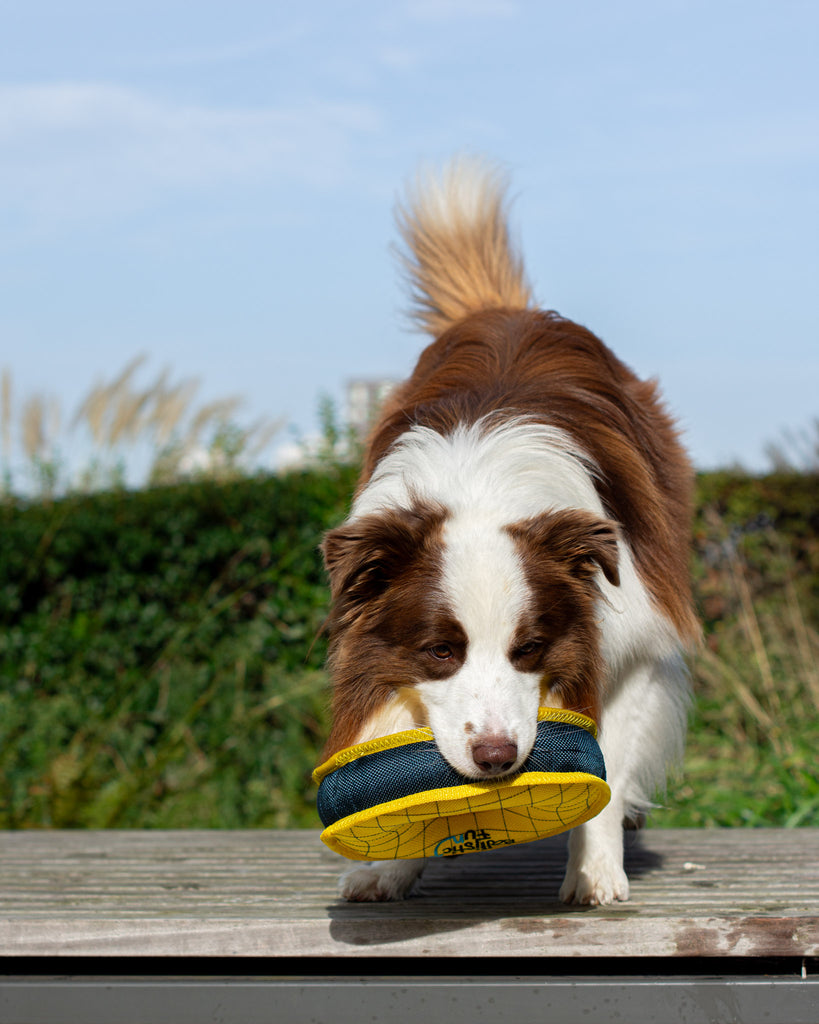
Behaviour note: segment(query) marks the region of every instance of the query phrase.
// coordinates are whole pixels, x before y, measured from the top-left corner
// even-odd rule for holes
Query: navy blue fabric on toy
[[[367,754],[339,767],[322,779],[318,790],[317,805],[319,816],[325,827],[354,813],[426,790],[435,790],[462,785],[467,780],[442,757],[434,741],[428,740]],[[538,723],[535,742],[531,753],[518,772],[559,773],[585,772],[605,780],[605,765],[601,751],[595,739],[586,728],[565,722],[543,721]]]

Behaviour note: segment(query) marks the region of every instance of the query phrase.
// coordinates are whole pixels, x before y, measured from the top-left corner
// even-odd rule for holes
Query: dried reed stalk
[[[778,689],[774,680],[773,674],[751,595],[750,589],[744,569],[736,557],[730,557],[729,566],[733,583],[740,600],[741,619],[743,630],[752,647],[763,688],[764,694],[771,706],[781,719],[782,707]]]
[[[147,422],[153,430],[155,441],[159,449],[164,448],[170,441],[176,429],[184,417],[189,408],[199,384],[194,380],[186,380],[175,386],[164,390],[153,398],[153,409]]]
[[[789,575],[785,583],[786,605],[797,648],[801,676],[816,708],[819,712],[819,667],[816,652],[819,648],[819,638],[815,631],[809,629],[803,616],[801,606],[792,577]]]
[[[8,466],[11,456],[11,434],[12,412],[12,382],[11,375],[8,369],[4,367],[0,381],[0,400],[2,407],[0,414],[0,429],[2,433],[2,448],[4,461]]]
[[[45,401],[41,395],[34,395],[25,402],[22,409],[22,443],[25,454],[31,460],[42,457],[46,444],[45,409]]]
[[[134,384],[135,374],[145,364],[146,356],[142,354],[133,358],[115,378],[94,384],[79,406],[69,427],[85,424],[97,449],[114,449],[127,443],[145,441],[154,447],[154,470],[161,461],[166,479],[178,476],[184,458],[201,445],[216,455],[216,433],[208,437],[209,429],[216,431],[229,425],[242,402],[238,395],[212,401],[196,409],[193,402],[200,383],[194,379],[185,379],[173,385],[169,384],[169,369],[163,369],[152,385],[141,389]],[[29,399],[23,406],[20,419],[22,449],[30,460],[47,459],[51,441],[59,432],[59,407],[54,400],[38,395]],[[221,468],[214,460],[213,471],[231,471],[234,456],[257,456],[281,425],[261,419],[247,429],[236,427],[235,440],[231,434],[231,451],[224,451]],[[0,376],[0,440],[7,463],[13,453],[12,381],[10,371],[4,370]],[[101,463],[94,455],[91,463],[98,474]]]

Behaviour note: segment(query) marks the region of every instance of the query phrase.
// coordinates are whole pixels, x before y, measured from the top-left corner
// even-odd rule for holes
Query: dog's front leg
[[[339,879],[339,889],[341,897],[354,902],[372,902],[398,900],[404,899],[426,864],[426,858],[405,860],[394,860],[359,863],[345,871]]]
[[[571,832],[569,840],[569,862],[559,897],[566,902],[597,905],[629,899],[629,884],[623,865],[623,822],[625,818],[635,819],[651,808],[653,795],[664,786],[667,763],[677,763],[682,755],[688,703],[688,678],[684,662],[679,654],[673,653],[654,662],[638,665],[614,688],[601,720],[600,744],[605,758],[611,789],[611,801],[598,816]]]
[[[616,901],[629,900],[629,882],[623,866],[623,809],[622,800],[616,799],[614,792],[611,802],[597,817],[573,830],[569,837],[569,859],[565,877],[559,892],[560,899],[565,902],[592,905],[606,905]]]

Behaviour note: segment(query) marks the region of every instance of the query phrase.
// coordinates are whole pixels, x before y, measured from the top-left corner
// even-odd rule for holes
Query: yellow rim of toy
[[[610,800],[610,788],[603,779],[585,772],[569,773],[527,772],[508,781],[478,782],[437,790],[428,790],[357,812],[330,825],[321,833],[321,839],[331,849],[351,860],[409,859],[422,857],[453,856],[527,842],[558,834],[583,823],[598,814]]]
[[[345,764],[365,755],[417,742],[435,740],[431,728],[421,727],[416,729],[407,730],[361,743],[341,750],[315,769],[312,774],[313,781],[318,783],[328,774]],[[597,726],[593,719],[577,711],[555,708],[541,707],[538,711],[537,722],[552,721],[576,725],[585,729],[596,739],[597,735]]]
[[[581,824],[598,814],[610,800],[610,789],[603,776],[586,770],[559,772],[533,769],[508,779],[464,781],[453,785],[435,786],[366,807],[328,824],[320,837],[329,848],[352,860],[406,859],[457,855],[527,842],[554,835]],[[433,732],[427,728],[418,728],[371,740],[338,752],[312,773],[316,783],[359,758],[418,743],[434,742]],[[597,726],[591,718],[578,712],[546,707],[538,709],[538,723],[565,723],[585,730],[596,740]]]

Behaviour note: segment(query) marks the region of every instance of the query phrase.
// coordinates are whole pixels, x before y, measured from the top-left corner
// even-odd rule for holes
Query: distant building
[[[395,388],[397,381],[389,379],[362,379],[351,379],[347,384],[347,421],[358,436],[363,437],[369,430],[383,402],[390,392]]]

